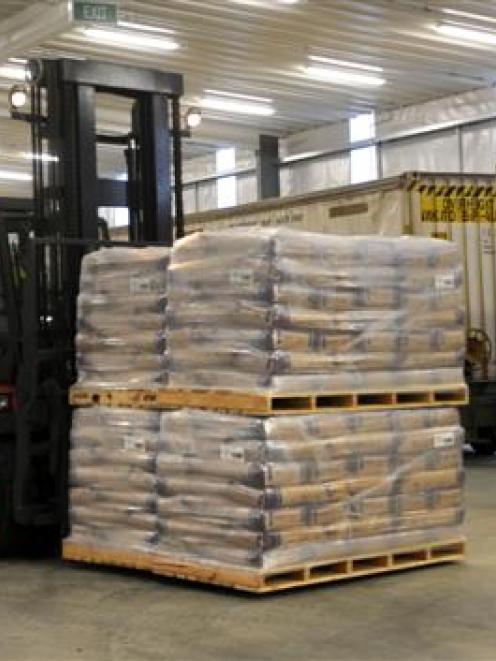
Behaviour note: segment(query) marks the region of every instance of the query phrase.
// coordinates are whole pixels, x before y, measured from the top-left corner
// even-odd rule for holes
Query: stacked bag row
[[[167,271],[170,259],[170,249],[149,247],[145,248],[105,248],[86,255],[82,260],[78,309],[76,348],[79,386],[91,388],[117,388],[150,387],[155,384],[164,385],[167,381],[167,361],[165,331],[165,313],[167,302]]]
[[[442,409],[329,414],[259,418],[185,409],[161,415],[161,444],[157,462],[158,509],[159,523],[158,551],[168,556],[219,564],[268,569],[322,559],[341,557],[416,544],[427,544],[457,537],[463,518],[462,430],[456,409]]]
[[[170,385],[176,387],[250,390],[263,388],[278,392],[339,391],[366,388],[390,388],[463,382],[464,314],[462,269],[454,243],[418,238],[351,237],[314,234],[283,229],[258,229],[252,230],[204,232],[189,236],[175,246],[170,270],[167,321],[170,356]]]
[[[96,407],[75,411],[71,439],[71,502],[72,542],[95,547],[160,554],[192,561],[270,570],[290,564],[447,540],[459,536],[463,517],[462,429],[455,409],[328,414],[260,418],[186,409],[165,413]]]
[[[70,466],[70,495],[72,539],[80,544],[116,549],[146,552],[156,543],[158,522],[157,516],[156,459],[159,446],[160,428],[160,413],[156,412],[100,407],[75,409],[71,434]]]

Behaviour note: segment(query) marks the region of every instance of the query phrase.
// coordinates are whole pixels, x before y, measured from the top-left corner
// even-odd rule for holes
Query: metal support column
[[[259,135],[259,149],[257,155],[257,179],[258,199],[266,199],[280,196],[279,156],[279,141],[277,137],[266,135]]]

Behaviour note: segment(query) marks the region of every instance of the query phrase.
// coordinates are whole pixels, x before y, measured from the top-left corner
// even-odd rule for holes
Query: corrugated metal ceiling
[[[459,44],[436,33],[432,28],[443,16],[439,9],[446,6],[496,19],[496,3],[452,0],[379,0],[372,2],[361,0],[301,0],[293,5],[277,0],[120,0],[120,13],[126,20],[171,30],[180,47],[177,51],[166,53],[135,51],[88,41],[77,28],[32,49],[24,55],[74,55],[181,72],[185,75],[186,85],[185,107],[195,104],[205,88],[271,98],[276,110],[275,116],[262,118],[205,111],[206,120],[198,134],[197,144],[190,144],[189,156],[213,145],[231,141],[246,144],[262,131],[285,135],[375,108],[388,109],[492,84],[495,80],[493,46]],[[387,84],[378,88],[347,87],[309,79],[302,71],[310,53],[360,64],[383,67]],[[0,0],[0,20],[33,3],[22,0]],[[496,25],[470,18],[470,23],[496,30]],[[116,117],[120,107],[115,104]]]
[[[280,132],[292,132],[373,108],[391,108],[482,86],[494,81],[494,55],[491,47],[462,46],[439,36],[431,27],[441,16],[434,10],[442,4],[461,7],[468,11],[496,16],[496,4],[484,2],[427,2],[419,0],[385,0],[373,2],[358,0],[300,0],[298,4],[286,5],[276,0],[180,0],[156,1],[122,0],[121,9],[129,20],[171,29],[181,46],[180,50],[157,57],[157,53],[137,54],[129,50],[96,44],[75,36],[55,40],[51,46],[91,57],[101,57],[180,71],[186,75],[188,101],[192,102],[206,87],[272,98],[277,111],[274,117],[255,121],[259,127]],[[300,70],[311,53],[352,62],[384,67],[385,86],[371,89],[347,87],[311,80]],[[252,125],[253,117],[235,120]]]

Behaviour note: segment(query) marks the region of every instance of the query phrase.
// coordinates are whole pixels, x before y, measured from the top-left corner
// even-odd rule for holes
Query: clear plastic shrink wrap
[[[156,459],[159,441],[160,414],[156,412],[100,407],[74,410],[71,434],[70,467],[70,488],[71,542],[116,550],[149,551],[156,541],[157,527],[156,498]]]
[[[454,243],[418,238],[353,237],[321,235],[291,230],[289,228],[248,230],[207,231],[189,236],[176,244],[169,273],[168,340],[170,355],[170,383],[172,387],[249,389],[266,388],[277,391],[339,391],[364,388],[390,388],[415,385],[454,384],[462,381],[465,337],[462,268]]]
[[[159,535],[157,552],[172,557],[217,564],[269,569],[310,561],[392,550],[405,546],[448,540],[458,537],[463,517],[462,431],[456,409],[423,409],[258,418],[192,410],[163,413],[161,423],[161,447],[157,460]]]
[[[171,251],[166,248],[103,248],[85,256],[82,262],[78,308],[78,332],[76,338],[78,385],[82,387],[128,387],[147,387],[167,382],[165,334],[165,312],[167,300],[167,271]]]

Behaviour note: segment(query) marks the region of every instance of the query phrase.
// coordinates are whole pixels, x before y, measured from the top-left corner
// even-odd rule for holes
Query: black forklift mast
[[[181,132],[179,103],[183,90],[183,78],[179,75],[96,62],[65,60],[47,60],[30,63],[34,84],[32,88],[32,115],[34,167],[34,195],[37,219],[36,235],[40,236],[55,235],[92,240],[98,238],[98,206],[128,206],[130,210],[130,239],[137,242],[144,241],[172,245],[175,236],[174,223],[177,229],[176,236],[183,235],[181,151]],[[102,92],[128,98],[133,100],[132,129],[129,135],[101,135],[97,134],[96,115],[97,95]],[[128,162],[128,183],[98,179],[97,148],[98,143],[125,145]],[[50,158],[47,162],[41,158],[45,144]],[[175,197],[175,215],[172,210],[172,189],[178,192]],[[170,176],[174,164],[174,182]],[[42,178],[48,176],[48,188]]]
[[[9,516],[15,526],[54,527],[63,536],[67,531],[67,485],[70,412],[68,405],[68,389],[75,379],[74,339],[76,330],[76,303],[81,259],[86,252],[104,245],[117,245],[102,238],[98,207],[128,207],[130,216],[129,239],[134,244],[154,243],[170,245],[184,233],[182,198],[180,100],[184,88],[181,75],[103,63],[63,60],[31,61],[28,66],[31,89],[31,110],[27,113],[16,111],[13,116],[31,123],[33,159],[33,207],[32,230],[21,242],[22,275],[21,292],[22,303],[18,325],[10,328],[9,333],[15,335],[15,429],[12,460],[4,461],[11,469],[12,476],[0,475],[3,480],[11,480],[11,491],[2,499],[11,505]],[[133,102],[131,133],[124,135],[102,135],[97,133],[96,106],[99,92],[130,98]],[[128,182],[98,178],[97,145],[104,143],[122,145],[128,162]],[[0,501],[0,533],[4,529]]]

